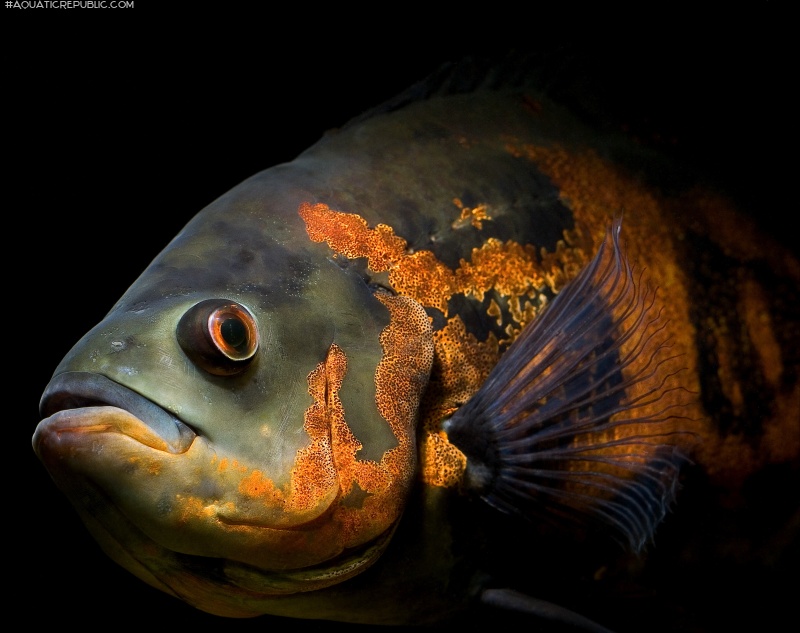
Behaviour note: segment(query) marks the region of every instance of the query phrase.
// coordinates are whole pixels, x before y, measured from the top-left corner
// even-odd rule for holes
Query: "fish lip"
[[[69,371],[54,376],[46,388],[40,401],[40,413],[43,419],[65,410],[89,407],[112,406],[125,410],[143,422],[167,444],[171,453],[183,453],[188,449],[197,435],[191,428],[175,416],[142,395],[102,375],[89,372]]]

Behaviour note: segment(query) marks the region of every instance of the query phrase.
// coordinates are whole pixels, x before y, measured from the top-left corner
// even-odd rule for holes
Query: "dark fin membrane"
[[[688,393],[678,382],[681,362],[671,351],[654,291],[635,276],[620,246],[621,219],[614,222],[594,259],[514,341],[478,392],[444,424],[449,440],[467,456],[465,487],[499,510],[522,516],[605,524],[617,539],[637,552],[649,541],[675,496],[679,467],[686,459],[678,445],[686,431],[681,428],[683,408],[689,404]]]

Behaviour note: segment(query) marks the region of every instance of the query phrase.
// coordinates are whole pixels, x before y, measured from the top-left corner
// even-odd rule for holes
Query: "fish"
[[[678,492],[679,472],[702,472],[704,488],[735,490],[772,467],[797,473],[796,321],[797,263],[715,195],[669,182],[643,151],[598,138],[526,85],[469,64],[445,70],[328,135],[294,161],[257,174],[203,210],[163,251],[103,320],[62,360],[45,392],[33,447],[107,554],[146,582],[213,614],[236,617],[270,614],[367,623],[424,623],[454,616],[475,603],[493,604],[545,619],[551,607],[563,621],[580,617],[497,583],[509,577],[541,595],[591,569],[598,578],[589,592],[637,574],[628,568],[657,531]],[[635,555],[597,564],[593,530],[609,533]],[[519,578],[534,562],[542,563],[539,581]]]

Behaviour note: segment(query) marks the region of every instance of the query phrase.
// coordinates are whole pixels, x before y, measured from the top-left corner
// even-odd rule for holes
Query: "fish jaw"
[[[343,549],[335,533],[338,527],[329,512],[340,491],[334,477],[323,490],[315,490],[314,502],[304,507],[283,497],[258,470],[236,460],[187,428],[175,433],[182,440],[168,443],[153,427],[127,410],[103,404],[56,411],[39,424],[33,437],[33,448],[56,482],[82,514],[111,517],[111,522],[130,522],[156,545],[180,554],[245,562],[264,570],[301,569],[336,557]],[[44,399],[43,412],[69,400],[63,393],[64,380],[55,380]],[[131,527],[105,524],[102,528],[110,535],[127,533]],[[119,510],[109,514],[97,508],[103,502]],[[142,398],[134,394],[127,394],[130,401]],[[96,491],[86,496],[85,489]]]
[[[132,414],[117,407],[97,406],[60,411],[40,422],[33,436],[33,447],[58,485],[72,503],[89,531],[106,554],[114,561],[151,586],[211,614],[228,617],[252,617],[267,612],[297,616],[293,609],[303,611],[305,603],[298,607],[284,605],[285,597],[326,588],[360,573],[372,565],[384,551],[394,532],[396,524],[362,548],[355,548],[318,565],[273,571],[258,567],[255,555],[246,563],[222,556],[194,555],[182,551],[199,542],[191,517],[185,521],[184,542],[164,544],[146,523],[132,519],[131,500],[120,499],[110,486],[117,474],[110,472],[105,478],[98,476],[100,454],[107,458],[106,467],[120,460],[125,451],[131,457],[129,465],[142,461],[142,447],[151,448],[154,454],[169,455],[173,462],[184,457],[195,462],[208,450],[208,443],[198,436],[179,454],[167,452],[168,445]],[[299,540],[301,550],[309,544],[303,541],[303,530],[275,530],[240,522],[237,529],[244,535],[257,533],[263,545],[264,536],[272,536],[284,548]],[[232,533],[237,531],[235,516],[224,516],[224,509],[215,519]],[[209,523],[215,522],[209,511]]]

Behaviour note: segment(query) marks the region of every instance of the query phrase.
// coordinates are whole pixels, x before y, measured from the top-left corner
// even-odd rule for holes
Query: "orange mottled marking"
[[[382,416],[388,421],[398,442],[398,446],[386,452],[382,459],[396,477],[407,465],[415,459],[414,450],[415,425],[421,397],[430,372],[434,357],[434,344],[430,318],[418,303],[405,297],[378,293],[377,298],[390,310],[390,325],[382,332],[380,340],[384,351],[384,355],[376,370],[377,404]]]
[[[360,507],[339,506],[336,511],[336,517],[344,526],[344,544],[349,547],[373,538],[388,529],[400,516],[415,471],[416,455],[415,431],[420,398],[426,383],[433,357],[433,348],[430,319],[418,303],[403,297],[378,294],[377,298],[389,309],[390,322],[381,335],[380,340],[384,353],[375,374],[377,408],[388,424],[397,440],[397,445],[383,454],[379,462],[356,459],[356,451],[337,452],[336,464],[340,469],[341,488],[343,495],[350,491],[356,483],[367,494]],[[343,418],[340,423],[346,427]]]
[[[559,190],[562,203],[573,210],[577,226],[594,227],[594,243],[599,244],[604,238],[604,233],[615,216],[624,215],[624,246],[632,264],[649,276],[669,285],[658,290],[661,297],[661,314],[665,323],[673,354],[681,358],[681,365],[692,367],[696,363],[693,332],[690,328],[680,328],[678,324],[691,322],[687,312],[690,301],[687,292],[688,285],[676,263],[678,259],[673,240],[676,230],[675,224],[664,222],[666,202],[655,189],[591,151],[574,153],[560,146],[547,147],[511,143],[508,148],[513,154],[532,160],[540,170],[547,174]],[[690,372],[685,372],[681,381],[685,388],[694,393],[699,391],[698,381]],[[688,418],[700,418],[700,413],[696,405],[684,409]],[[568,279],[573,278],[585,263],[576,261],[567,275]],[[632,373],[638,371],[635,363],[627,370]],[[639,362],[645,362],[645,355],[640,355]]]
[[[178,501],[181,508],[181,515],[179,520],[182,522],[189,522],[194,520],[198,517],[202,517],[207,518],[212,517],[214,513],[212,509],[205,505],[202,500],[196,497],[184,497],[178,495]]]
[[[465,463],[464,457],[438,429],[442,419],[475,393],[499,358],[500,347],[508,345],[538,313],[545,300],[542,294],[546,289],[556,293],[584,265],[592,243],[578,230],[565,234],[565,242],[559,242],[556,251],[537,253],[533,247],[489,238],[482,247],[473,249],[470,261],[463,260],[455,271],[442,262],[429,250],[409,252],[405,241],[384,224],[371,229],[359,215],[335,211],[323,204],[302,203],[299,210],[311,240],[325,243],[338,254],[349,258],[366,257],[370,268],[375,272],[388,271],[390,284],[398,294],[411,299],[423,306],[440,310],[447,318],[446,325],[433,335],[434,359],[431,380],[420,414],[420,422],[423,428],[422,469],[425,481],[434,485],[451,486],[457,484]],[[492,335],[482,343],[468,332],[458,315],[448,315],[448,302],[453,295],[460,294],[482,300],[488,291],[493,291],[506,300],[510,320],[503,325],[503,312],[497,303],[489,304],[490,316],[505,328],[505,337],[500,341]],[[489,218],[487,204],[468,209],[455,197],[454,202],[462,213],[456,224],[468,221],[478,228]]]
[[[268,478],[259,470],[252,470],[248,476],[242,479],[239,485],[239,492],[249,497],[260,498],[268,502],[274,502],[280,499],[280,491],[276,489],[272,481]]]
[[[452,228],[457,229],[464,228],[470,225],[480,230],[483,228],[483,222],[492,219],[488,212],[488,206],[484,204],[480,204],[473,208],[466,207],[459,198],[454,198],[453,202],[461,211],[459,218],[452,223]]]
[[[437,352],[431,378],[431,386],[426,393],[426,398],[423,404],[421,424],[425,430],[424,441],[421,447],[424,480],[432,485],[451,487],[458,485],[466,465],[466,457],[448,441],[446,434],[439,429],[441,420],[451,414],[478,390],[500,357],[499,343],[491,333],[485,342],[481,342],[468,332],[460,317],[456,316],[448,321],[445,327],[435,333],[434,338]]]
[[[448,300],[457,291],[455,276],[452,270],[438,260],[431,251],[419,251],[404,258],[396,263],[390,272],[389,279],[396,291],[401,294],[411,297],[423,305],[437,308],[446,314]]]
[[[338,487],[338,478],[333,456],[332,429],[335,420],[343,418],[342,405],[338,395],[347,367],[345,355],[337,346],[333,345],[324,361],[317,366],[308,376],[308,390],[315,402],[305,412],[304,428],[311,439],[311,444],[298,452],[293,469],[290,487],[291,493],[286,504],[296,508],[310,508],[317,504],[319,500],[328,497],[333,489]]]
[[[536,258],[534,248],[528,245],[523,246],[511,241],[505,243],[491,237],[480,249],[473,250],[471,262],[464,262],[457,272],[458,286],[461,291],[474,293],[479,300],[483,299],[484,292],[490,289],[495,289],[502,295],[515,296],[526,294],[533,288],[540,288],[544,286],[545,280]]]
[[[590,151],[575,152],[561,146],[536,146],[510,140],[506,149],[513,155],[533,161],[551,180],[560,191],[562,203],[572,209],[578,225],[595,227],[595,241],[614,216],[631,211],[625,218],[625,246],[632,262],[660,280],[664,319],[668,324],[672,348],[688,369],[681,381],[687,389],[699,393],[698,360],[694,340],[696,334],[688,311],[696,298],[688,295],[689,284],[681,266],[679,245],[687,227],[723,246],[729,255],[743,262],[769,256],[762,241],[753,238],[758,232],[752,219],[735,214],[727,200],[706,190],[693,189],[676,198],[668,198],[630,173]],[[763,421],[764,433],[760,449],[756,450],[741,436],[720,436],[711,419],[699,408],[689,413],[703,439],[696,452],[696,458],[712,476],[737,480],[769,461],[796,458],[800,453],[800,438],[795,429],[787,429],[785,420],[796,419],[800,407],[799,389],[786,398],[779,400],[772,419]],[[741,297],[740,313],[763,365],[767,380],[777,381],[777,370],[783,363],[765,304],[757,286],[744,283],[738,291]],[[742,387],[735,377],[736,353],[728,343],[725,320],[700,324],[716,337],[719,364],[718,377],[725,395],[735,408],[742,406]]]
[[[148,472],[148,474],[155,476],[160,475],[162,471],[162,464],[156,460],[143,458],[139,455],[132,455],[128,457],[128,464],[139,466]]]
[[[385,225],[379,225],[370,230],[365,220],[354,214],[332,213],[325,204],[302,204],[299,212],[305,222],[309,236],[314,241],[326,241],[331,248],[349,258],[367,257],[370,269],[377,272],[386,270],[405,255],[406,241],[395,235],[392,228]]]

